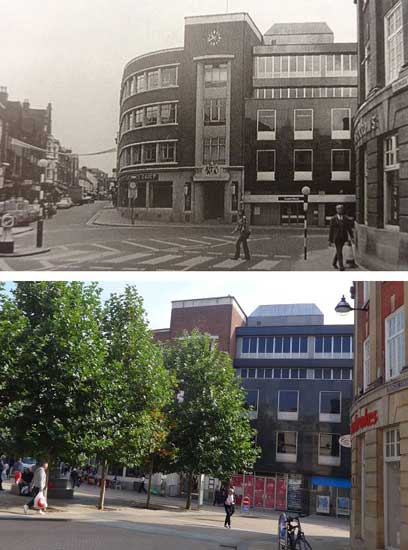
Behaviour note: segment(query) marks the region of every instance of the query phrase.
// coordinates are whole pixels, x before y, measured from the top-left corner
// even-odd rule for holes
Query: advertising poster
[[[264,506],[265,481],[265,477],[256,477],[255,482],[255,493],[254,506],[256,507],[263,508]]]
[[[275,508],[275,478],[266,478],[265,499],[265,505],[264,503],[265,508],[269,508],[271,509]]]
[[[287,484],[286,479],[282,478],[278,478],[277,480],[276,493],[276,509],[281,510],[286,510],[287,506]]]
[[[329,496],[321,495],[317,495],[317,500],[316,511],[319,513],[329,514],[330,512],[330,498]]]

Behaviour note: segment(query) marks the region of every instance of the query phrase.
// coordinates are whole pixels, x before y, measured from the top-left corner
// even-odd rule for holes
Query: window
[[[160,106],[160,123],[163,124],[173,124],[177,122],[177,105],[173,103],[168,103],[170,104],[164,104]]]
[[[204,110],[204,121],[205,125],[226,125],[226,99],[210,99],[205,101]]]
[[[320,422],[341,422],[341,392],[331,391],[320,392],[320,411],[319,418]]]
[[[176,67],[161,68],[161,85],[162,87],[166,87],[177,86],[178,82],[178,68]]]
[[[173,208],[173,186],[172,182],[150,182],[150,208]]]
[[[351,110],[347,108],[345,109],[332,109],[332,139],[350,139],[351,135],[350,131],[351,127]]]
[[[143,74],[137,75],[136,80],[136,93],[139,93],[145,91],[146,87],[146,80],[144,72]]]
[[[351,151],[347,149],[339,149],[335,150],[332,150],[332,181],[350,181],[351,159]]]
[[[399,188],[399,159],[398,136],[394,135],[386,138],[384,142],[384,225],[389,228],[398,230],[399,226],[400,193]]]
[[[158,105],[153,105],[155,106],[150,106],[146,108],[146,112],[145,123],[146,126],[153,125],[158,125],[159,109]]]
[[[134,124],[135,128],[142,127],[144,124],[144,109],[137,109],[134,113]]]
[[[313,150],[294,150],[294,181],[312,181],[313,161]]]
[[[176,145],[173,141],[168,143],[160,143],[159,146],[159,162],[175,162],[176,160]]]
[[[258,110],[257,115],[257,140],[276,140],[276,110]]]
[[[276,462],[286,462],[295,463],[297,460],[297,432],[277,432],[277,441]]]
[[[144,144],[143,149],[143,163],[156,163],[157,161],[156,155],[157,151],[157,148],[156,143],[152,143],[148,144]]]
[[[365,56],[362,63],[364,68],[365,95],[366,99],[367,98],[372,88],[371,62],[371,46],[369,42],[365,46]]]
[[[225,64],[218,65],[205,65],[205,87],[214,87],[218,86],[225,87],[228,79],[228,66]]]
[[[275,181],[275,159],[276,157],[275,150],[257,150],[257,181]]]
[[[225,152],[226,142],[225,137],[217,137],[213,138],[206,138],[204,141],[204,164],[214,163],[221,164],[225,164]]]
[[[362,169],[363,173],[363,192],[364,198],[363,196],[364,203],[363,201],[364,211],[364,224],[368,226],[368,189],[369,191],[368,185],[369,181],[368,160],[368,156],[367,147],[359,149],[362,151],[362,159],[363,165]]]
[[[385,17],[385,54],[386,76],[386,85],[397,79],[401,68],[404,63],[403,23],[402,5],[400,1]]]
[[[313,109],[295,109],[294,114],[294,136],[295,140],[306,140],[313,139]]]
[[[315,355],[322,355],[329,358],[333,357],[336,358],[351,358],[352,354],[352,336],[315,336]]]
[[[363,304],[365,305],[369,302],[370,296],[370,282],[368,281],[364,281],[363,284]]]
[[[299,410],[299,392],[291,390],[280,390],[278,393],[278,420],[298,420]]]
[[[333,434],[319,433],[319,448],[318,463],[319,465],[340,466],[341,459],[340,458],[340,453],[339,434]]]
[[[386,379],[389,380],[398,376],[405,365],[405,329],[404,308],[400,308],[385,319],[385,347]]]
[[[245,405],[246,407],[250,412],[251,419],[252,418],[257,418],[258,416],[258,408],[259,394],[259,390],[246,390],[246,401]]]
[[[364,383],[363,385],[365,391],[370,384],[371,383],[370,378],[370,341],[369,337],[364,341],[363,346],[363,368]]]
[[[154,71],[149,71],[147,74],[147,89],[150,90],[155,89],[159,87],[159,70],[152,70]]]
[[[136,145],[131,148],[132,150],[132,164],[136,164],[135,165],[143,163],[142,162],[142,145]]]
[[[387,548],[400,548],[400,528],[401,520],[400,516],[401,488],[400,459],[400,431],[397,427],[385,432],[384,441],[384,495],[385,543]]]

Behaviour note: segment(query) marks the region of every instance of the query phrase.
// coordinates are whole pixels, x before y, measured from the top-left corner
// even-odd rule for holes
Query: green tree
[[[128,286],[123,293],[111,295],[104,306],[103,327],[106,350],[103,371],[97,384],[98,407],[95,411],[84,444],[88,452],[95,455],[102,464],[102,475],[99,508],[104,509],[105,489],[105,481],[108,463],[125,464],[129,466],[139,466],[162,445],[163,435],[163,409],[169,402],[173,394],[171,376],[164,366],[160,347],[154,342],[148,326],[142,300],[134,287]]]
[[[104,363],[105,347],[100,328],[101,317],[100,290],[96,284],[86,284],[78,282],[18,282],[10,293],[0,292],[0,422],[2,434],[11,441],[15,452],[45,459],[52,465],[59,459],[71,461],[82,452],[82,440],[87,430],[87,421],[95,404],[93,385],[99,374]]]
[[[251,428],[249,414],[245,407],[245,394],[235,376],[229,355],[218,350],[208,335],[194,331],[190,334],[184,333],[182,337],[166,345],[164,349],[165,366],[175,374],[177,382],[177,399],[173,400],[170,410],[172,427],[169,437],[172,444],[178,451],[175,459],[177,470],[187,475],[189,488],[185,507],[190,510],[193,476],[201,474],[211,475],[220,479],[228,479],[233,473],[251,469],[259,453],[253,444],[254,432]]]

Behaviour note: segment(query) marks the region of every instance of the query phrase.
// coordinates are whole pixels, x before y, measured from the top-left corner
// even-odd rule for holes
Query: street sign
[[[14,227],[15,223],[15,217],[10,214],[6,214],[2,216],[1,221],[1,225],[3,229],[10,229]]]
[[[249,512],[250,508],[250,498],[247,496],[245,496],[242,500],[242,509],[241,507],[243,513]]]
[[[137,182],[135,181],[130,181],[129,184],[129,189],[133,190],[137,188]]]
[[[345,434],[339,438],[339,442],[341,446],[347,448],[351,448],[352,444],[351,443],[351,435],[349,434]]]

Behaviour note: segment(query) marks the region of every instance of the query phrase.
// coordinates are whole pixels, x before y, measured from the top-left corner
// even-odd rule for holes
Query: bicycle
[[[306,539],[305,535],[301,527],[300,518],[302,516],[290,517],[292,516],[287,517],[286,514],[281,514],[279,519],[278,536],[278,545],[279,550],[313,550],[310,544]]]

